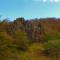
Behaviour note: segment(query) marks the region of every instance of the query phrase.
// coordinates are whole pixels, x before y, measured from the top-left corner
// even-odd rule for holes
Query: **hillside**
[[[26,20],[23,18],[16,18],[16,20],[12,21],[12,22],[5,19],[6,20],[0,21],[0,60],[60,60],[60,56],[59,58],[60,54],[60,19],[54,18],[48,18],[36,19]]]

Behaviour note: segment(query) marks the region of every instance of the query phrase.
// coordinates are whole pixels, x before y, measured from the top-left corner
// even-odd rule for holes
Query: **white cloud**
[[[49,2],[54,2],[54,0],[49,0]]]
[[[47,0],[43,0],[43,2],[47,2]]]
[[[55,3],[53,2],[57,3],[60,2],[60,0],[33,0],[31,1],[40,2],[48,2]]]
[[[60,0],[54,0],[54,2],[60,2]]]

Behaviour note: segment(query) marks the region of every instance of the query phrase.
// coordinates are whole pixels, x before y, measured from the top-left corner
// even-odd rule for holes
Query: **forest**
[[[0,60],[60,60],[60,19],[58,18],[44,18],[36,19],[38,18],[27,20],[26,20],[22,17],[18,18],[14,19],[16,20],[10,21],[7,19],[3,19],[5,20],[0,21]]]

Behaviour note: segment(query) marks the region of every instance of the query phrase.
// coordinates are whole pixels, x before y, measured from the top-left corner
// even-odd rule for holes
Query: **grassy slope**
[[[13,36],[7,34],[9,33],[5,32],[7,31],[3,29],[6,29],[7,24],[5,23],[1,25],[0,26],[1,28],[2,26],[1,30],[2,29],[0,32],[0,60],[48,60],[51,58],[49,56],[44,54],[44,51],[48,49],[48,48],[51,49],[52,49],[52,46],[54,50],[54,46],[55,47],[59,48],[60,44],[60,21],[58,20],[59,21],[49,20],[47,21],[46,19],[45,21],[41,21],[42,27],[44,28],[45,36],[47,38],[44,38],[48,41],[46,45],[43,43],[36,43],[38,42],[34,43],[31,43],[30,39],[28,37],[25,31],[20,31],[19,29],[17,30],[12,30],[16,33],[12,35],[16,36],[15,37],[14,39]],[[54,52],[55,51],[52,52],[51,50],[50,54]],[[28,42],[30,41],[30,43]]]

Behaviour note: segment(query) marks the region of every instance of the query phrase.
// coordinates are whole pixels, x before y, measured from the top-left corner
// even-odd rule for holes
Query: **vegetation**
[[[39,19],[27,20],[23,19],[25,18],[17,18],[17,19],[11,22],[12,21],[8,21],[8,19],[4,19],[3,21],[0,21],[0,60],[60,60],[60,56],[59,58],[60,52],[60,19],[52,18]]]

